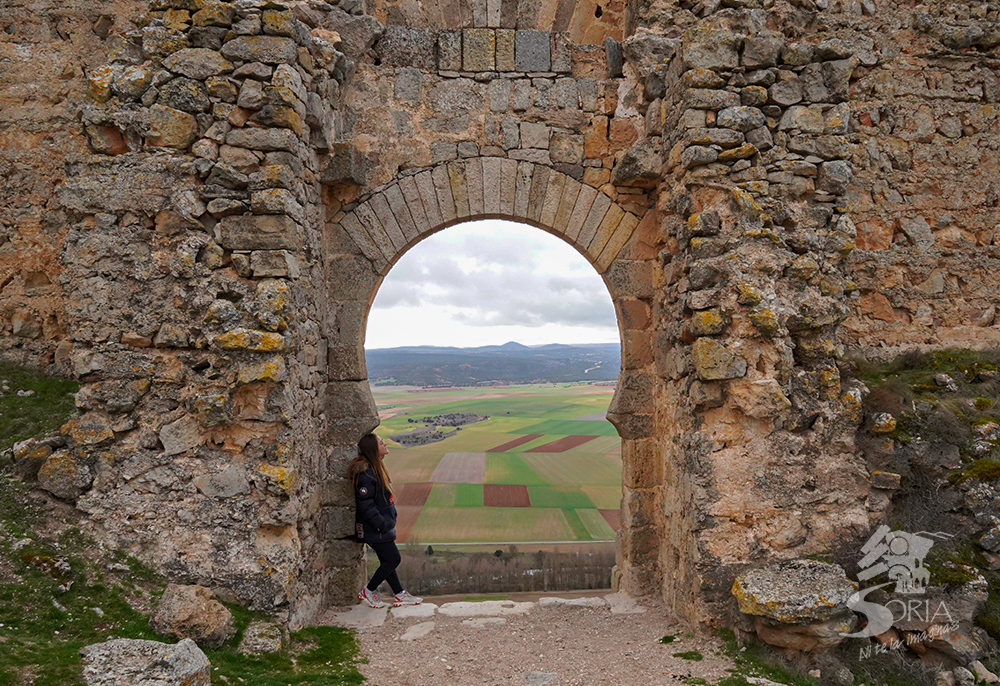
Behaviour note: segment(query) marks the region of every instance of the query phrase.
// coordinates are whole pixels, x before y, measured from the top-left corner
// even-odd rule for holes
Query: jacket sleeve
[[[387,523],[379,511],[376,502],[376,485],[373,479],[362,474],[358,479],[355,489],[357,515],[361,522],[367,524],[380,533],[385,529]]]

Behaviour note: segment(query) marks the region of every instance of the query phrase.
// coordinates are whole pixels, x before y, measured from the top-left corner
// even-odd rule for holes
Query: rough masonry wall
[[[877,64],[861,65],[852,84],[851,159],[857,177],[847,199],[859,230],[858,251],[852,256],[851,273],[860,294],[841,336],[853,350],[869,350],[886,357],[918,345],[930,348],[944,346],[995,347],[1000,341],[1000,327],[996,326],[996,295],[1000,282],[997,259],[1000,221],[1000,126],[997,104],[1000,100],[999,3],[978,3],[937,3],[902,7],[891,13],[879,12],[869,18],[840,14],[830,28],[863,32],[875,37],[872,54],[879,56]]]
[[[6,356],[28,364],[44,365],[51,362],[56,345],[68,337],[64,295],[60,286],[61,265],[60,252],[70,220],[55,198],[56,189],[77,171],[90,152],[78,120],[80,109],[89,103],[86,72],[105,62],[105,45],[117,21],[119,30],[146,9],[146,2],[6,2],[0,18],[0,203],[0,345]]]
[[[995,296],[997,4],[778,1],[585,3],[476,0],[425,2],[155,0],[150,4],[20,8],[4,20],[3,163],[6,201],[0,209],[0,349],[5,358],[46,365],[80,379],[79,418],[63,428],[64,445],[19,469],[52,492],[77,504],[106,535],[176,578],[215,586],[260,609],[287,611],[293,625],[307,621],[326,603],[348,600],[361,578],[360,548],[350,541],[353,502],[343,474],[357,438],[377,425],[362,349],[366,313],[382,277],[404,251],[431,232],[469,218],[495,216],[525,221],[574,243],[604,276],[616,305],[623,342],[623,373],[609,414],[623,436],[623,503],[615,585],[635,594],[658,593],[692,620],[718,619],[730,610],[729,584],[747,566],[850,546],[885,507],[853,443],[862,391],[837,366],[845,352],[913,344],[981,344],[995,340]],[[56,67],[34,75],[40,56]]]

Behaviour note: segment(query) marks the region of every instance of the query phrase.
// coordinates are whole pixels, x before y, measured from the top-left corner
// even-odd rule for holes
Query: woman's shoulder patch
[[[368,494],[368,488],[365,486],[360,486],[358,490],[360,495],[364,496]]]

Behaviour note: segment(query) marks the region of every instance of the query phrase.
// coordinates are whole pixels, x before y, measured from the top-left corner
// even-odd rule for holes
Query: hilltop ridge
[[[469,348],[429,346],[412,346],[366,350],[366,356],[369,379],[373,384],[431,386],[443,385],[466,386],[537,382],[608,381],[617,379],[620,369],[620,347],[618,343],[581,344],[575,345],[556,343],[537,346],[528,346],[515,342]]]

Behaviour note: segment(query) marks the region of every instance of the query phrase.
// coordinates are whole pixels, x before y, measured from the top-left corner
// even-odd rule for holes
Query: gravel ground
[[[677,686],[690,677],[699,677],[712,683],[728,674],[734,663],[722,654],[719,640],[691,633],[691,629],[667,614],[660,606],[645,601],[646,613],[613,615],[609,607],[534,607],[526,614],[481,618],[467,618],[437,614],[432,617],[410,618],[389,616],[381,627],[357,629],[358,640],[369,661],[361,670],[370,686],[484,686],[491,685],[568,686]],[[703,660],[685,660],[673,654],[697,650]],[[664,635],[675,635],[677,640],[667,645],[658,642]],[[409,637],[422,631],[430,631],[418,639]],[[400,638],[409,630],[408,639]],[[440,600],[426,599],[437,604]]]

